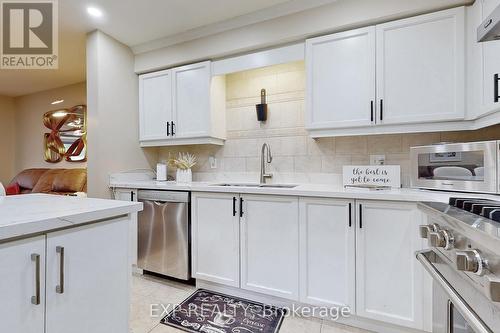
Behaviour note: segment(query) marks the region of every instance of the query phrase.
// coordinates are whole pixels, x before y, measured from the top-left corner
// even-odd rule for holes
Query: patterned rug
[[[189,332],[218,333],[277,333],[283,320],[285,313],[284,309],[247,300],[202,289],[199,289],[185,300],[160,321],[162,323]]]

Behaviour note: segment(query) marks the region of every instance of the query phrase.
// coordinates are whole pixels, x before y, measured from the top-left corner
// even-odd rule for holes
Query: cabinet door
[[[481,114],[486,114],[491,112],[500,110],[500,99],[494,97],[500,96],[500,88],[497,88],[500,83],[497,79],[500,75],[500,41],[491,41],[489,42],[482,43],[483,55],[483,84],[482,107]],[[500,0],[482,0],[482,4],[483,20],[487,18],[500,3]]]
[[[129,229],[129,237],[130,235],[129,245],[130,261],[133,266],[137,267],[138,242],[138,219],[137,221],[138,215],[136,214],[131,214],[131,217]],[[115,189],[113,193],[114,193],[114,199],[124,201],[137,201],[137,189],[124,189]]]
[[[2,244],[0,246],[0,332],[21,333],[37,333],[44,332],[45,298],[45,236],[31,238]],[[37,259],[39,269],[37,271]],[[35,299],[38,293],[39,299]]]
[[[47,234],[47,277],[46,310],[46,332],[55,333],[89,333],[128,332],[129,308],[129,282],[131,274],[128,255],[129,225],[128,217]]]
[[[378,121],[385,124],[428,122],[463,119],[465,115],[464,81],[465,69],[465,54],[464,41],[465,35],[464,20],[464,8],[462,7],[382,24],[377,26],[377,93]]]
[[[423,295],[424,272],[414,255],[416,251],[423,249],[423,243],[418,234],[418,226],[421,222],[421,214],[414,204],[395,202],[357,201],[357,207],[356,276],[356,312],[360,316],[417,329],[424,329],[423,316],[424,308],[428,308],[431,304],[424,303],[425,299]]]
[[[354,202],[347,200],[324,199],[316,198],[300,198],[300,253],[301,257],[300,264],[300,302],[320,306],[349,306],[354,314],[355,294],[355,227]]]
[[[172,76],[170,70],[166,70],[139,76],[139,105],[140,141],[157,140],[171,138],[171,121],[173,121],[172,106]]]
[[[192,267],[193,277],[199,279],[218,283],[230,286],[239,287],[239,233],[240,231],[238,209],[238,202],[239,196],[236,194],[214,193],[192,193]]]
[[[299,230],[298,219],[298,197],[284,197],[265,195],[243,195],[243,209],[241,221],[241,287],[245,289],[294,300],[298,300],[299,285],[298,281],[299,273],[298,267],[299,257],[299,245],[298,234]]]
[[[306,40],[307,86],[307,100],[306,127],[312,129],[324,129],[344,127],[364,126],[372,124],[372,114],[375,121],[375,98],[375,31],[374,26],[356,30]]]
[[[172,69],[173,81],[173,98],[174,122],[175,126],[174,131],[174,137],[185,138],[190,138],[210,135],[211,123],[210,110],[210,62],[203,62]]]

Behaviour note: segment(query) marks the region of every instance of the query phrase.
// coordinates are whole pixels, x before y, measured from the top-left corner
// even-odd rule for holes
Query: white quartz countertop
[[[448,202],[449,197],[453,196],[464,197],[472,197],[491,198],[500,200],[500,196],[477,195],[464,193],[446,192],[403,188],[399,189],[379,190],[344,188],[340,186],[316,184],[298,184],[298,186],[293,188],[272,188],[229,186],[217,186],[213,185],[221,182],[194,182],[190,184],[179,184],[170,181],[140,180],[122,180],[118,181],[110,181],[110,188],[148,189],[155,190],[173,190],[182,191],[205,192],[235,193],[254,194],[284,195],[314,197],[341,198],[349,199],[374,200],[406,201],[411,202],[425,201]]]
[[[142,203],[88,198],[84,198],[43,194],[30,194],[26,195],[21,195],[0,197],[0,242],[13,238],[23,237],[48,232],[52,230],[69,227],[74,227],[78,225],[131,213],[134,213],[142,210]]]

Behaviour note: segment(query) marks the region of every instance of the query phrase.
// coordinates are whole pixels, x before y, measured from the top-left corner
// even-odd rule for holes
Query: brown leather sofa
[[[75,169],[56,169],[37,168],[24,170],[14,178],[9,185],[17,183],[19,185],[21,194],[34,193],[43,193],[63,195],[70,195],[79,192],[87,192],[87,173],[86,169],[79,168]]]

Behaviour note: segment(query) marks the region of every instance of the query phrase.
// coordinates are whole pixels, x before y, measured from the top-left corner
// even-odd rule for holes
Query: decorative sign
[[[366,166],[343,166],[343,185],[346,186],[381,186],[397,188],[401,188],[401,171],[399,165],[370,165]]]

